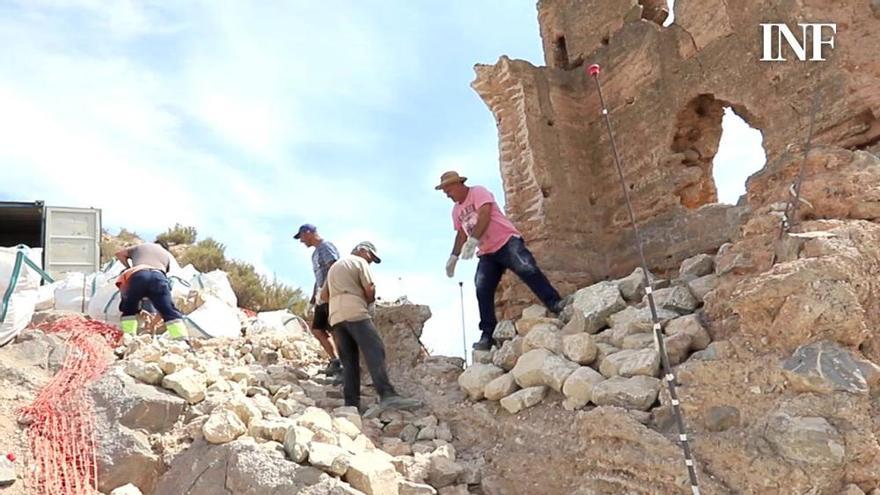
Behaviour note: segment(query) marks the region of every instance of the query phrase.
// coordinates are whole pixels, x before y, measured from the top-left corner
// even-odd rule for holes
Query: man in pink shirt
[[[552,313],[559,314],[564,307],[560,296],[537,265],[532,253],[526,247],[520,233],[501,211],[492,194],[486,188],[479,186],[468,187],[464,183],[468,179],[451,170],[441,175],[441,183],[434,189],[441,190],[455,203],[452,214],[456,236],[451,255],[446,266],[446,275],[452,278],[458,258],[470,259],[478,247],[478,261],[475,283],[480,315],[479,327],[482,333],[480,340],[472,346],[478,350],[490,350],[494,342],[492,335],[497,323],[494,300],[496,290],[505,271],[509,268],[523,281]]]

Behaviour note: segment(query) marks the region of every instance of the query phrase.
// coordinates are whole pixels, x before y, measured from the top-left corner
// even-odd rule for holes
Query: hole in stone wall
[[[675,0],[667,0],[668,16],[662,24],[665,28],[673,24],[675,16],[674,11]]]
[[[642,8],[641,18],[665,26],[665,22],[668,18],[672,8],[669,5],[669,0],[638,0],[639,4]]]
[[[760,131],[751,128],[741,116],[750,117],[745,109],[732,109],[730,105],[714,98],[712,94],[702,94],[690,101],[677,117],[678,125],[671,148],[673,153],[664,159],[662,165],[673,170],[669,172],[681,204],[689,208],[696,208],[706,204],[720,202],[734,204],[745,191],[745,181],[749,176],[763,167],[765,158]]]
[[[763,137],[760,131],[752,127],[729,106],[724,108],[724,115],[722,121],[722,133],[717,153],[713,161],[713,176],[717,189],[718,203],[737,204],[739,199],[746,191],[745,187],[748,177],[762,169],[766,162],[766,152],[762,145]]]
[[[567,69],[569,64],[568,55],[565,37],[563,36],[558,36],[554,42],[554,65],[558,68]]]

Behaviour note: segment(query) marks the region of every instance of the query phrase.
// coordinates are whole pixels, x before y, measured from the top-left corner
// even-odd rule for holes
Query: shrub
[[[183,226],[177,222],[174,227],[170,228],[163,233],[157,236],[157,240],[165,241],[170,245],[191,244],[195,244],[197,237],[197,231],[195,227],[189,226]]]
[[[219,269],[225,269],[226,264],[225,249],[224,245],[211,238],[206,238],[192,246],[183,253],[178,261],[181,265],[192,264],[195,268],[201,272],[207,272]]]
[[[269,311],[283,309],[288,309],[296,314],[303,315],[307,304],[307,300],[300,289],[294,289],[276,280],[268,281],[266,277],[259,275],[251,264],[236,260],[227,262],[225,270],[229,276],[230,282],[238,300],[238,306],[256,311]]]

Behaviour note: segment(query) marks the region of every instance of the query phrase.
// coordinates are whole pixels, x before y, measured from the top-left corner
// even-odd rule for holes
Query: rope
[[[601,88],[599,78],[600,66],[593,64],[588,69],[589,75],[593,77],[595,81],[604,119],[610,140],[613,156],[628,212],[634,235],[634,241],[637,247],[644,278],[645,289],[652,317],[654,340],[655,346],[660,356],[664,375],[663,379],[666,383],[671,403],[673,414],[679,434],[678,441],[683,453],[686,467],[693,494],[700,495],[695,463],[692,454],[676,389],[676,380],[671,367],[666,349],[653,295],[653,290],[644,253],[641,235],[638,228],[615,141],[607,108]]]
[[[92,404],[87,394],[88,385],[103,374],[109,364],[105,357],[121,339],[122,334],[115,326],[77,316],[64,318],[39,328],[46,333],[66,332],[68,335],[64,342],[67,352],[60,370],[40,392],[32,404],[19,411],[21,423],[28,424],[30,467],[24,479],[29,493],[40,494],[94,495],[98,493],[98,473]]]

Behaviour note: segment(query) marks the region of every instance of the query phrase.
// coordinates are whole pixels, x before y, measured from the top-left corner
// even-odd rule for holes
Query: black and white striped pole
[[[693,459],[678,396],[676,390],[676,381],[668,357],[663,339],[663,335],[653,296],[653,290],[643,249],[641,235],[637,226],[628,188],[627,188],[607,108],[602,91],[599,76],[601,69],[597,63],[587,67],[587,72],[595,81],[604,119],[608,133],[618,175],[623,192],[631,223],[643,273],[645,287],[653,322],[652,326],[655,346],[660,356],[664,381],[667,385],[674,418],[679,433],[678,441],[683,453],[693,495],[700,495],[695,463]]]

